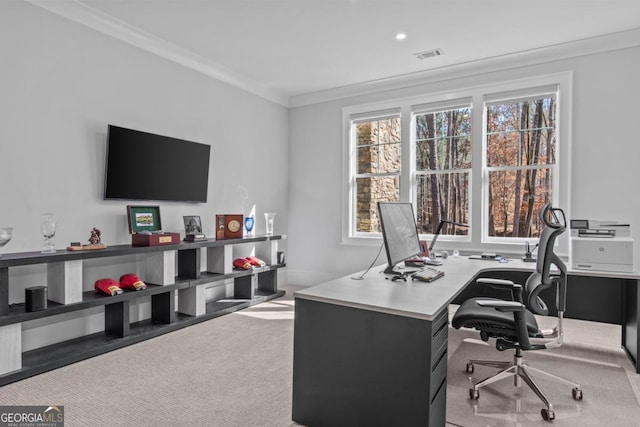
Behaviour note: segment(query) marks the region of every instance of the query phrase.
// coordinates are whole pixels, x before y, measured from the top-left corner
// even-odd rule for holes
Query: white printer
[[[624,272],[634,272],[634,243],[629,224],[621,224],[616,221],[570,220],[571,238],[571,266],[575,269]]]

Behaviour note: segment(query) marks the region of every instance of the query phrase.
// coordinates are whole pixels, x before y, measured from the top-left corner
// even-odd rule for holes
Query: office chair
[[[531,375],[547,378],[572,386],[572,397],[577,400],[582,400],[582,391],[579,385],[564,379],[527,365],[523,359],[522,352],[558,347],[562,344],[563,334],[562,326],[563,314],[566,307],[566,266],[554,252],[554,244],[558,236],[566,230],[566,220],[564,212],[547,204],[540,210],[540,217],[545,226],[540,237],[536,266],[536,271],[529,276],[524,286],[508,280],[486,278],[478,279],[476,283],[484,283],[499,289],[508,289],[511,293],[511,301],[492,298],[472,298],[463,302],[452,319],[452,326],[457,329],[464,327],[478,329],[483,342],[495,337],[497,350],[515,349],[514,362],[471,360],[467,363],[466,371],[473,374],[474,365],[482,365],[501,369],[499,372],[475,384],[469,391],[470,399],[478,399],[480,388],[506,378],[514,377],[514,386],[520,387],[522,379],[547,406],[540,411],[544,420],[549,421],[555,418],[553,406],[534,381]],[[548,315],[548,308],[539,295],[541,291],[556,285],[556,304],[558,312],[558,323],[552,330],[540,330],[533,314]],[[552,264],[555,268],[552,272]]]

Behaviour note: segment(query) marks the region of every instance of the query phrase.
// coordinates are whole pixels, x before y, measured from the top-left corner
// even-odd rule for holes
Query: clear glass
[[[3,227],[1,228],[0,229],[0,248],[4,246],[11,240],[12,236],[12,227]],[[0,253],[0,257],[2,256]]]
[[[45,239],[43,248],[42,253],[56,253],[54,242],[53,244],[53,238],[56,232],[56,224],[55,215],[52,213],[46,213],[42,215],[42,220],[41,231]]]
[[[246,232],[246,236],[252,236],[253,234],[253,230],[255,223],[254,217],[252,216],[246,216],[244,220],[244,224]]]
[[[274,221],[276,214],[277,213],[265,213],[264,216],[265,216],[266,226],[266,234],[268,235],[272,235],[273,233]]]

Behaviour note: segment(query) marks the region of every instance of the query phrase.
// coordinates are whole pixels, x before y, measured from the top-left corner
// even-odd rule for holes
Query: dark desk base
[[[293,420],[304,425],[319,426],[445,426],[448,319],[448,310],[444,310],[431,321],[375,312],[296,298],[295,309],[293,382]]]

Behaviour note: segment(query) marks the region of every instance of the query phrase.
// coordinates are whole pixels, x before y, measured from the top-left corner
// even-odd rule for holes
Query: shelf
[[[256,268],[252,270],[239,270],[235,269],[230,273],[225,274],[219,273],[201,272],[200,278],[194,279],[188,279],[190,282],[190,286],[192,286],[230,279],[234,279],[242,277],[249,276],[275,270],[286,267],[286,264],[276,264],[274,265],[268,265]]]
[[[118,245],[108,246],[104,249],[81,251],[69,251],[62,249],[52,254],[44,254],[40,252],[32,252],[10,253],[3,254],[0,258],[0,268],[69,261],[139,254],[177,250],[195,249],[205,247],[218,247],[239,244],[281,240],[287,236],[275,235],[260,235],[256,236],[236,239],[214,240],[215,239],[195,242],[182,242],[176,245],[171,245],[149,246],[143,247],[128,245]]]
[[[189,281],[180,281],[174,284],[163,286],[151,284],[147,284],[147,289],[138,291],[125,291],[120,295],[110,296],[99,293],[96,291],[89,291],[83,292],[83,301],[78,303],[62,304],[49,300],[46,309],[33,312],[26,312],[24,304],[17,304],[9,306],[9,314],[0,317],[0,326],[24,322],[32,320],[81,310],[94,307],[118,303],[124,301],[137,299],[173,290],[186,288],[190,286]]]
[[[102,332],[93,334],[25,352],[22,356],[22,368],[0,376],[0,386],[89,358],[124,347],[202,322],[267,301],[284,296],[284,290],[272,293],[257,292],[257,296],[251,300],[227,298],[207,303],[207,311],[205,315],[194,317],[177,313],[175,321],[170,324],[155,324],[149,319],[130,324],[130,333],[125,337],[114,337]]]
[[[141,247],[118,245],[95,251],[72,251],[60,250],[52,255],[35,252],[4,254],[0,260],[0,346],[3,350],[1,357],[0,386],[173,331],[285,295],[277,286],[277,270],[285,267],[285,263],[277,264],[277,241],[286,237],[261,235],[248,238],[183,242],[176,245]],[[25,352],[20,348],[24,322],[104,306],[104,331],[84,336]],[[140,291],[128,290],[119,295],[109,296],[93,290],[83,291],[88,285],[84,280],[84,260],[142,254],[148,255],[135,260],[145,262],[146,271],[142,277],[148,287]],[[45,264],[49,300],[46,309],[27,313],[24,304],[9,305],[9,267]],[[233,245],[264,243],[256,249],[263,251],[261,257],[272,264],[249,270],[232,270]],[[148,297],[151,307],[149,319],[131,323],[130,314],[131,302]],[[211,286],[234,285],[216,292],[217,301],[207,301],[206,284]],[[207,264],[204,270],[221,271],[225,273],[203,272],[201,266],[201,248],[214,249],[206,251]]]

